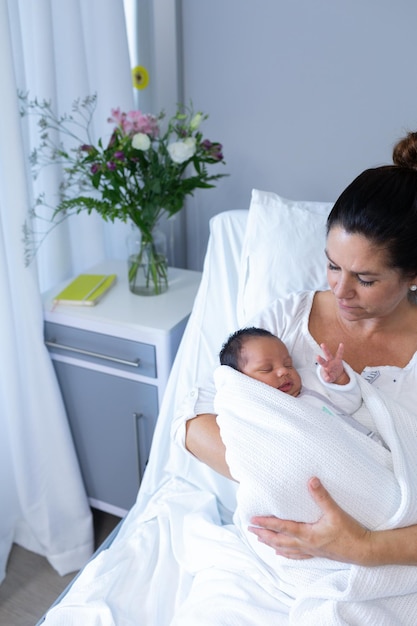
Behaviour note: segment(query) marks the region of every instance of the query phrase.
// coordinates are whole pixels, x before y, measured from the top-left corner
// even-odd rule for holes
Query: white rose
[[[178,164],[181,164],[191,158],[195,154],[196,150],[196,139],[191,137],[181,141],[174,142],[169,144],[167,148],[170,156],[173,161]]]
[[[134,135],[132,139],[132,147],[139,150],[145,151],[149,149],[151,144],[151,142],[149,136],[144,133],[139,132]]]

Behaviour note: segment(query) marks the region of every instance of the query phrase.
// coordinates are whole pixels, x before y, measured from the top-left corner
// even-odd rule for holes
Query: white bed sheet
[[[135,505],[130,511],[113,543],[88,564],[63,599],[49,611],[44,622],[45,626],[120,626],[135,625],[164,626],[170,624],[175,612],[187,596],[193,581],[193,565],[189,542],[196,541],[205,527],[206,550],[197,557],[201,564],[213,558],[213,545],[224,546],[229,542],[237,549],[235,534],[221,525],[230,521],[235,505],[235,485],[199,462],[171,441],[172,424],[185,395],[218,365],[217,355],[226,336],[237,327],[236,305],[240,256],[248,211],[236,210],[219,214],[211,220],[209,241],[200,288],[168,382],[155,432],[149,461]]]

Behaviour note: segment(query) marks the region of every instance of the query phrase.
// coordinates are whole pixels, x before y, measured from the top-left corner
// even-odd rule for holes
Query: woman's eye
[[[375,281],[367,281],[363,280],[358,276],[357,278],[360,285],[363,286],[368,287],[373,285]]]
[[[340,269],[338,268],[340,267],[336,266],[330,262],[329,261],[327,266],[330,271],[336,271]]]
[[[361,279],[359,275],[357,275],[357,279],[360,285],[365,287],[369,287],[373,285],[376,281],[368,281]],[[340,271],[340,267],[333,264],[334,263],[328,262],[327,267],[329,271]]]

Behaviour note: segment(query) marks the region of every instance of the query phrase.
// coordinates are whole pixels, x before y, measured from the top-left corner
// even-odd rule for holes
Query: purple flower
[[[99,170],[100,169],[99,164],[95,163],[91,166],[90,170],[93,175],[97,173]]]
[[[201,142],[201,146],[205,152],[207,152],[210,157],[215,160],[219,161],[223,160],[222,148],[222,144],[215,142],[213,143],[207,139]]]
[[[81,144],[80,150],[84,152],[90,153],[94,151],[94,147],[91,145],[87,144],[83,144],[82,146]]]
[[[120,161],[124,161],[125,159],[125,155],[123,151],[116,151],[114,154],[114,158]]]
[[[116,170],[116,164],[112,161],[108,161],[106,165],[108,170],[112,171]]]

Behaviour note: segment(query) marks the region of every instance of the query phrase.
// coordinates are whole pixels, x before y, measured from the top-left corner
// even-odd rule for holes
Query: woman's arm
[[[230,472],[225,459],[225,447],[221,439],[218,425],[214,414],[201,414],[187,421],[186,426],[186,449],[200,460],[225,477],[232,479]]]
[[[336,504],[317,478],[312,478],[309,482],[309,491],[323,513],[319,520],[312,524],[294,522],[271,517],[255,517],[250,521],[257,526],[248,528],[258,537],[259,541],[268,545],[275,550],[277,554],[293,559],[304,559],[316,556],[364,566],[375,566],[392,564],[405,565],[417,565],[417,525],[399,529],[380,531],[370,531],[362,526]]]

